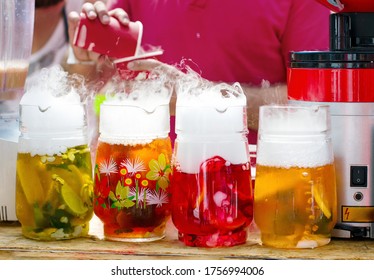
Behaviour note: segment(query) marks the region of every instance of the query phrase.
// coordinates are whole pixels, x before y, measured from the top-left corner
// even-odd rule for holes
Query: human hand
[[[154,73],[159,73],[168,78],[169,81],[174,81],[178,78],[180,78],[185,75],[185,74],[176,67],[162,62],[158,60],[154,59],[140,59],[138,60],[134,60],[128,63],[127,64],[127,69],[138,72],[139,71],[144,71]]]
[[[69,13],[68,19],[68,23],[69,27],[68,29],[70,42],[73,42],[74,40],[75,33],[79,23],[80,17],[83,13],[88,19],[93,20],[99,18],[102,24],[107,25],[110,21],[110,17],[114,17],[122,24],[126,26],[128,25],[130,21],[128,15],[124,10],[119,8],[108,11],[104,2],[100,1],[97,1],[94,3],[87,2],[83,4],[81,14],[74,12]],[[71,44],[74,54],[77,59],[81,61],[97,61],[100,55],[91,51],[86,50],[75,46]]]

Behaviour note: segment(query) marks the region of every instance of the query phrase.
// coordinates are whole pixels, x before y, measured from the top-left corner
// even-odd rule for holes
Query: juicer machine
[[[29,65],[29,59],[31,54],[34,22],[35,0],[13,0],[11,1],[0,1],[0,40],[1,44],[0,49],[0,223],[17,221],[16,212],[16,164],[18,147],[19,127],[18,120],[19,102],[23,94]]]
[[[307,51],[291,53],[288,71],[288,94],[290,103],[303,104],[323,104],[330,105],[332,139],[334,150],[336,172],[338,212],[337,223],[333,232],[333,237],[346,238],[374,238],[374,0],[317,0],[332,10],[330,17],[330,49],[326,51]]]

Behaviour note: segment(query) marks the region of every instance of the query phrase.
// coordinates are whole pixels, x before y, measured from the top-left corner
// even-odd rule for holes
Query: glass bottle
[[[19,135],[19,102],[24,93],[24,87],[28,71],[29,63],[32,47],[35,6],[35,1],[13,0],[13,1],[0,1],[0,40],[1,44],[0,51],[0,156],[0,222],[16,221],[15,192],[15,187],[17,150]]]

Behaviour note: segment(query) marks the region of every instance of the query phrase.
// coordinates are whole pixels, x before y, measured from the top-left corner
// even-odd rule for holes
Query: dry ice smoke
[[[132,80],[123,79],[120,73],[116,73],[101,91],[105,96],[105,104],[113,104],[137,106],[150,113],[154,111],[159,106],[169,104],[173,90],[169,75],[160,69],[156,68],[151,71],[137,74],[136,78]]]
[[[178,74],[175,84],[175,89],[177,96],[177,105],[184,106],[202,106],[215,107],[217,110],[222,111],[226,110],[230,106],[246,106],[246,97],[239,83],[230,84],[226,83],[216,83],[205,79],[197,72],[187,65],[186,60],[182,60],[180,64],[175,66],[184,74]]]
[[[88,95],[88,90],[86,87],[84,77],[77,74],[70,75],[63,70],[61,66],[56,65],[50,68],[45,68],[41,70],[37,77],[30,82],[26,84],[26,89],[29,97],[32,93],[32,98],[37,98],[38,105],[41,102],[48,102],[48,100],[53,100],[59,97],[67,101],[75,102],[84,101]],[[24,102],[32,103],[32,100],[28,100],[26,96]]]
[[[168,77],[166,73],[155,69],[155,70],[145,74],[140,78],[131,80],[122,78],[121,73],[114,75],[110,81],[102,91],[106,97],[100,107],[100,116],[99,123],[100,141],[112,144],[121,144],[126,145],[145,144],[157,138],[163,138],[167,137],[170,130],[170,120],[169,105],[172,92],[171,86]]]
[[[27,85],[25,93],[20,102],[20,132],[29,134],[31,140],[25,145],[23,145],[23,152],[29,152],[33,154],[46,154],[51,155],[62,152],[68,147],[85,144],[88,144],[84,136],[86,125],[85,109],[83,96],[86,90],[83,78],[77,75],[70,76],[59,66],[53,66],[55,67],[42,69],[33,82]],[[64,134],[67,142],[62,145],[55,140]]]
[[[172,91],[162,79],[147,79],[140,81],[126,81],[117,79],[115,82],[106,87],[106,91],[105,92],[106,96],[105,103],[124,105],[128,105],[137,106],[142,108],[146,111],[152,113],[158,106],[162,105],[169,104]]]
[[[215,83],[205,79],[198,73],[188,66],[185,59],[178,64],[171,66],[167,66],[163,64],[153,69],[146,74],[141,72],[134,80],[124,80],[118,73],[113,76],[105,87],[104,92],[108,101],[113,102],[135,104],[142,106],[152,111],[152,107],[162,104],[169,104],[172,94],[176,94],[178,98],[181,102],[196,101],[200,104],[205,105],[215,104],[223,110],[229,105],[234,105],[245,106],[246,98],[239,83],[235,83],[232,85],[225,83]]]
[[[219,156],[227,160],[227,164],[245,164],[249,161],[248,154],[246,106],[246,97],[239,84],[215,83],[205,80],[197,73],[187,68],[183,75],[179,75],[176,85],[177,100],[176,107],[176,127],[177,139],[176,144],[179,152],[176,155],[179,167],[181,171],[191,174],[198,174],[201,163],[215,156]]]
[[[187,67],[185,74],[181,75],[176,83],[177,102],[176,103],[176,126],[177,130],[188,131],[199,133],[210,133],[243,132],[247,132],[247,128],[246,121],[247,117],[246,112],[246,105],[247,107],[246,97],[239,83],[235,83],[231,85],[226,83],[214,83],[204,79],[196,72]],[[202,125],[207,122],[205,127]]]

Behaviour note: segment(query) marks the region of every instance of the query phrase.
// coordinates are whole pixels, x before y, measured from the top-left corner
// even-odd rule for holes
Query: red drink
[[[172,216],[173,222],[179,232],[179,239],[189,246],[209,247],[232,246],[245,243],[247,238],[247,228],[252,221],[253,213],[253,194],[251,186],[251,179],[250,166],[249,162],[241,164],[232,164],[221,157],[216,156],[207,160],[201,164],[198,174],[188,174],[180,171],[178,166],[173,167],[172,184]]]
[[[121,144],[113,144],[100,141],[98,146],[95,173],[94,204],[94,211],[104,224],[104,234],[106,238],[114,240],[139,241],[155,240],[164,237],[166,221],[170,215],[169,177],[170,172],[171,144],[169,137],[140,144],[125,143]]]

